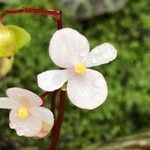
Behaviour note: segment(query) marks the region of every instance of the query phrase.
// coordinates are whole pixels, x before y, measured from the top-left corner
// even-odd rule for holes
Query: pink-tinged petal
[[[107,90],[107,85],[105,80],[102,74],[98,72],[93,70],[87,69],[87,72],[82,76],[75,76],[70,79],[69,80],[67,86],[67,90],[68,96],[72,103],[78,107],[80,108],[87,109],[93,109],[101,105],[106,99],[108,93]]]
[[[29,115],[28,118],[24,119],[19,119],[17,115],[17,111],[15,110],[11,110],[9,117],[10,121],[10,125],[9,123],[10,128],[15,129],[17,133],[19,136],[34,137],[41,131],[42,127],[43,121],[36,117],[32,115]]]
[[[20,88],[16,88],[16,87],[14,88],[9,88],[6,92],[8,97],[15,100],[21,104],[23,106],[29,107],[32,106],[38,106],[42,105],[42,101],[40,97],[32,92],[28,90]]]
[[[115,59],[117,55],[117,51],[116,50],[112,45],[108,43],[105,43],[103,44],[99,46],[98,46],[91,51],[87,56],[87,57],[84,58],[84,62],[88,68],[89,67],[98,66],[98,65],[105,64]]]
[[[89,52],[90,48],[89,49],[89,44],[86,38],[81,34],[75,30],[74,30],[70,28],[66,28],[59,30],[56,32],[54,34],[50,42],[49,51],[50,56],[54,63],[59,66],[63,68],[69,68],[73,66],[75,65],[73,64],[80,62],[84,56],[85,57]]]
[[[45,122],[44,121],[42,127],[41,131],[34,137],[41,138],[42,138],[46,136],[51,130],[53,126],[52,125]]]
[[[30,110],[29,110],[32,115],[49,124],[52,126],[53,126],[54,122],[54,118],[53,114],[49,109],[42,107],[31,107]]]
[[[51,130],[54,124],[54,118],[53,114],[49,109],[42,107],[34,107],[30,108],[30,113],[34,116],[38,118],[43,121],[42,127],[40,131],[36,136],[36,137],[41,138],[45,137]]]
[[[0,108],[3,109],[13,109],[18,107],[20,105],[14,100],[9,98],[3,97],[1,98],[0,99]]]
[[[68,74],[67,70],[50,70],[52,71],[47,71],[42,73],[37,76],[38,82],[38,86],[42,89],[46,91],[53,91],[62,87],[64,83],[68,80]]]

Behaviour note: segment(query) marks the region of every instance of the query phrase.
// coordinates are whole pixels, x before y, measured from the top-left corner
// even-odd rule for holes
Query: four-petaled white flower
[[[73,104],[81,108],[88,109],[93,109],[97,107],[102,104],[105,100],[108,94],[107,89],[107,85],[105,80],[102,74],[96,71],[87,68],[96,66],[107,63],[115,59],[117,55],[116,49],[109,43],[105,43],[95,48],[90,52],[90,47],[88,42],[85,37],[75,30],[69,28],[65,28],[55,32],[50,42],[49,51],[50,56],[53,62],[58,66],[66,69],[62,70],[53,70],[44,72],[38,75],[38,84],[40,88],[46,91],[53,91],[62,87],[66,81],[68,81],[67,86],[67,93],[69,98]]]
[[[53,126],[54,122],[54,118],[52,113],[49,109],[39,106],[43,103],[40,97],[33,93],[27,90],[20,88],[11,88],[7,90],[7,96],[9,97],[4,97],[0,98],[0,108],[7,109],[11,109],[9,117],[10,121],[9,126],[11,127],[9,128],[15,129],[18,135],[21,136],[32,137],[36,137],[41,138],[47,135]]]

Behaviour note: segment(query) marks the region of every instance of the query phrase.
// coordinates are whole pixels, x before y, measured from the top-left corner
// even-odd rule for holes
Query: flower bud
[[[31,40],[31,37],[29,33],[25,30],[17,26],[12,25],[8,25],[4,26],[5,25],[0,24],[0,57],[11,57],[15,55],[19,50]]]
[[[0,78],[6,75],[12,68],[14,58],[12,57],[10,58],[0,58]]]
[[[6,26],[0,25],[0,56],[4,57],[2,56],[10,57],[14,55],[15,43],[16,43],[15,40],[15,36],[13,32],[8,28],[4,27]]]

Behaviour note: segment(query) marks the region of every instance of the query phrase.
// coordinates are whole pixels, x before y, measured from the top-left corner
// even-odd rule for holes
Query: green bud
[[[12,57],[10,58],[0,58],[0,78],[4,76],[12,69],[13,63],[14,58]]]
[[[16,40],[15,42],[15,36],[13,32],[9,29],[2,25],[0,25],[0,57],[9,57],[14,55],[15,44]]]
[[[31,37],[29,33],[23,29],[19,27],[13,25],[9,25],[5,26],[1,24],[0,27],[0,57],[11,57],[15,55],[19,50],[31,40]]]

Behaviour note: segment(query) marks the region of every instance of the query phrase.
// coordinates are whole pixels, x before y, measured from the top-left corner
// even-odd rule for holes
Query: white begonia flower
[[[6,91],[8,97],[4,97],[0,98],[0,108],[5,109],[11,109],[9,116],[10,123],[9,124],[9,125],[11,129],[15,129],[18,135],[21,136],[32,137],[36,137],[41,138],[45,136],[49,133],[53,126],[54,122],[54,118],[52,113],[49,109],[39,106],[43,103],[41,98],[37,95],[25,89],[19,88],[11,88]]]
[[[105,43],[95,48],[90,52],[90,47],[86,37],[85,37],[75,30],[69,28],[65,28],[55,32],[50,42],[49,49],[49,53],[52,60],[56,65],[62,68],[66,68],[63,70],[57,70],[47,71],[42,73],[38,75],[38,84],[40,88],[46,91],[53,91],[62,87],[66,81],[68,81],[67,86],[67,92],[68,96],[72,103],[80,108],[89,109],[93,109],[97,107],[103,103],[106,99],[108,93],[107,88],[107,84],[102,74],[96,71],[87,68],[96,66],[107,63],[115,59],[117,55],[116,49],[109,43]]]

